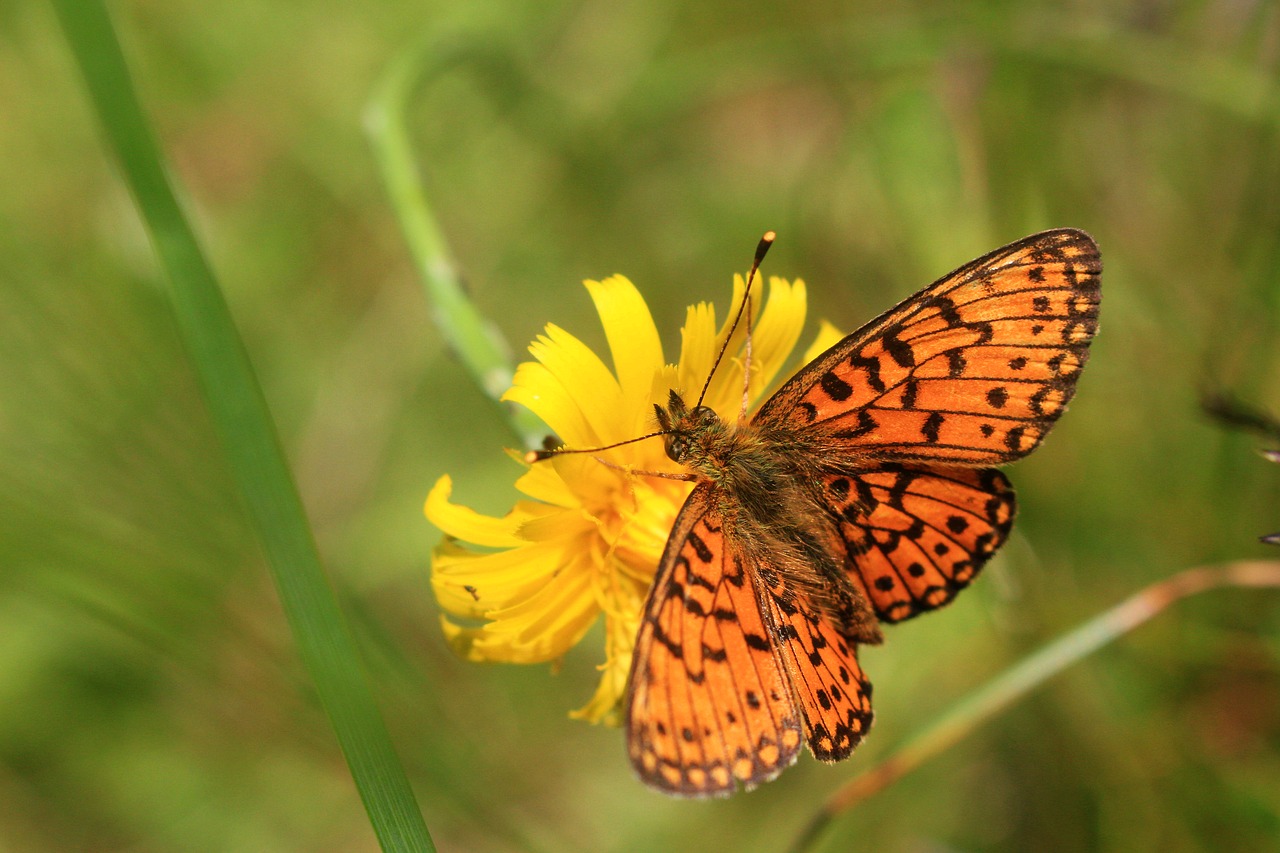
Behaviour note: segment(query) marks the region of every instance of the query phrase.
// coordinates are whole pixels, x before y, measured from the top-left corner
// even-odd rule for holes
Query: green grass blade
[[[172,300],[180,330],[249,513],[258,532],[301,655],[334,728],[383,850],[430,851],[434,848],[409,783],[372,696],[356,648],[322,568],[314,541],[257,380],[211,269],[174,194],[161,155],[139,103],[108,13],[100,0],[55,0],[54,8],[85,80],[91,101],[135,199],[172,288]]]

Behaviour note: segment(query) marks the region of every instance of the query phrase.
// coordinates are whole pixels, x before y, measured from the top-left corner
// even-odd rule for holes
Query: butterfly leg
[[[665,472],[637,470],[613,462],[595,455],[594,460],[605,466],[622,472],[630,476],[647,476],[684,481],[695,481],[699,478],[694,474],[683,472]]]

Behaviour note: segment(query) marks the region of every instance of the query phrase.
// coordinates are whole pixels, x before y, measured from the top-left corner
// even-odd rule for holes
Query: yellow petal
[[[786,362],[803,327],[806,310],[806,295],[803,282],[798,281],[793,285],[778,277],[769,278],[767,301],[762,309],[762,282],[756,282],[752,289],[750,314],[752,318],[751,341],[751,372],[749,400],[753,406],[760,401],[765,390]],[[743,298],[745,283],[741,276],[735,276],[733,303],[729,314],[716,339],[716,351],[727,337],[729,341],[726,357],[711,380],[704,403],[711,406],[726,420],[736,421],[742,416],[747,332],[746,313],[728,338],[729,329]]]
[[[545,514],[548,508],[529,502],[520,502],[506,516],[499,518],[484,515],[469,508],[449,502],[452,487],[451,478],[443,474],[432,488],[425,502],[424,511],[427,518],[447,535],[469,542],[488,547],[510,548],[524,544],[524,540],[518,535],[519,528],[526,522]]]
[[[531,464],[528,469],[515,483],[516,488],[528,497],[553,505],[566,508],[578,508],[581,504],[580,499],[558,473],[554,466],[543,463]]]
[[[512,386],[502,395],[501,400],[516,403],[528,409],[540,418],[560,440],[579,446],[587,446],[597,443],[594,429],[586,415],[560,379],[545,366],[535,362],[524,362],[517,367]]]
[[[792,284],[780,278],[770,277],[768,301],[762,311],[758,325],[753,334],[751,388],[753,401],[758,401],[790,356],[804,327],[806,312],[806,295],[804,282],[798,279]]]
[[[626,516],[625,525],[619,528],[614,538],[614,546],[618,557],[632,564],[644,567],[643,579],[646,583],[651,579],[666,543],[678,511],[692,488],[692,483],[651,478],[648,482],[636,483],[634,509]]]
[[[625,695],[637,629],[639,624],[639,616],[648,584],[611,583],[605,596],[606,630],[606,661],[598,667],[602,676],[594,694],[587,705],[569,714],[573,718],[616,726],[620,722],[623,699]]]
[[[576,542],[533,545],[491,553],[477,553],[446,542],[436,549],[432,558],[432,586],[442,607],[457,615],[472,618],[487,618],[491,612],[499,611],[531,596],[572,561],[566,550]]]
[[[590,280],[585,282],[601,319],[627,412],[632,412],[642,420],[630,425],[637,433],[643,420],[651,416],[647,411],[654,372],[662,369],[664,361],[660,337],[647,305],[635,286],[623,276],[616,275],[599,282]]]
[[[622,710],[621,705],[625,695],[631,657],[627,655],[624,666],[609,662],[601,666],[602,676],[592,697],[585,706],[570,712],[570,717],[593,723],[616,726],[621,723]]]
[[[739,316],[745,293],[745,279],[740,275],[734,275],[733,292],[726,316],[714,342],[714,352],[718,354],[723,347],[725,356],[708,383],[704,376],[703,382],[707,384],[707,391],[703,402],[718,412],[722,418],[732,423],[737,423],[742,410],[743,376],[740,365],[735,370],[734,357],[740,352],[746,338],[745,310],[734,328],[733,323]],[[750,310],[753,314],[760,301],[759,289],[753,284]]]
[[[581,536],[596,533],[596,526],[588,515],[581,511],[563,511],[544,515],[539,518],[533,518],[521,526],[519,533],[522,539],[532,543],[545,543],[573,539]]]
[[[706,379],[718,349],[714,305],[703,302],[688,308],[685,323],[681,330],[682,347],[677,370],[677,383],[674,387],[692,404]],[[654,401],[664,405],[666,401],[660,397]]]
[[[591,573],[583,560],[578,560],[575,565],[568,566],[532,595],[508,608],[490,613],[492,621],[480,628],[472,639],[468,655],[488,660],[504,660],[516,662],[542,662],[561,656],[580,640],[600,613],[591,592]]]
[[[553,324],[547,324],[546,334],[532,345],[529,350],[560,382],[566,392],[594,429],[596,443],[608,443],[630,437],[627,433],[632,417],[622,410],[624,399],[617,380],[595,353],[574,336]],[[561,435],[566,440],[582,441],[577,436]],[[590,438],[582,444],[591,443]]]

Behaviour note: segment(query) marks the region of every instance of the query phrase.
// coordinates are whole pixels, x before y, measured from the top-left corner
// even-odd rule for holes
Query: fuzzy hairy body
[[[836,555],[844,555],[835,520],[822,495],[821,475],[832,470],[833,448],[824,447],[820,438],[785,426],[748,421],[735,426],[727,423],[708,407],[688,409],[679,393],[672,391],[666,411],[659,409],[659,419],[670,432],[666,438],[668,455],[695,472],[699,481],[712,485],[712,499],[732,538],[749,555],[758,559],[759,573],[777,572],[783,589],[804,596],[830,618],[846,637],[858,643],[879,644],[884,638],[865,592],[857,587]],[[839,469],[856,475],[858,461],[845,450],[839,454]]]

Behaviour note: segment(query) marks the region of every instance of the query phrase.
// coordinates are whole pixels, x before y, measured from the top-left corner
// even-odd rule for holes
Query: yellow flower
[[[693,484],[643,474],[682,470],[665,455],[663,442],[656,438],[595,454],[563,455],[530,465],[514,484],[526,497],[502,518],[488,517],[450,501],[452,481],[444,475],[426,498],[425,515],[447,535],[432,558],[432,583],[441,607],[443,630],[454,649],[469,660],[533,663],[557,660],[605,614],[605,654],[600,685],[590,702],[572,715],[595,722],[617,722],[643,602],[676,515]],[[718,328],[713,306],[703,303],[688,308],[678,363],[668,365],[648,306],[629,279],[618,276],[585,283],[602,321],[614,370],[576,338],[553,324],[528,348],[535,360],[521,364],[504,399],[521,404],[539,416],[568,448],[590,448],[635,438],[657,430],[653,404],[665,405],[673,387],[693,406],[729,329],[733,312]],[[772,277],[764,309],[754,288],[749,397],[753,408],[775,384],[774,380],[799,338],[806,315],[805,284]],[[740,324],[703,400],[730,423],[736,422],[742,409],[745,323]],[[807,361],[840,338],[826,323],[803,361]],[[741,305],[744,281],[735,275],[732,306]]]

